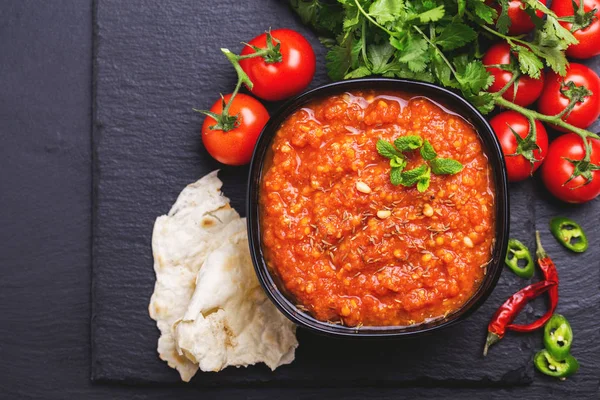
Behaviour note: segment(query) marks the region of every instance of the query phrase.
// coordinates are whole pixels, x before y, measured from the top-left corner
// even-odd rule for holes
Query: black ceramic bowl
[[[420,334],[446,327],[466,318],[484,302],[495,287],[501,273],[509,232],[509,211],[506,169],[501,148],[493,131],[483,116],[463,98],[453,92],[432,84],[398,79],[368,78],[338,82],[325,85],[297,96],[286,103],[272,116],[264,128],[257,142],[250,168],[247,205],[247,216],[249,243],[253,262],[259,280],[267,294],[280,311],[298,325],[318,333],[342,337],[391,337]],[[261,243],[261,230],[259,200],[260,183],[262,178],[264,164],[273,137],[281,125],[292,113],[308,103],[318,99],[346,92],[367,89],[402,92],[409,95],[413,94],[427,97],[441,104],[469,121],[475,128],[483,144],[484,150],[492,166],[496,192],[495,203],[496,228],[495,235],[496,239],[491,262],[487,268],[487,274],[478,290],[461,308],[442,319],[411,326],[364,326],[355,328],[331,324],[317,320],[307,313],[299,310],[280,288],[282,285],[275,272],[270,271],[265,261]]]

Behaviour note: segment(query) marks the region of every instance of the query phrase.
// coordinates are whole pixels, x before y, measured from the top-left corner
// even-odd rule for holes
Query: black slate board
[[[147,305],[154,286],[150,241],[154,219],[168,210],[182,188],[210,171],[222,167],[220,177],[225,182],[224,191],[232,200],[232,205],[243,213],[247,170],[243,168],[224,168],[212,160],[204,150],[198,134],[202,119],[191,111],[192,107],[209,107],[220,91],[232,90],[235,75],[217,48],[222,47],[240,50],[240,40],[247,40],[268,27],[291,27],[305,34],[316,48],[319,66],[312,88],[327,81],[324,71],[324,51],[314,34],[300,24],[282,1],[239,2],[234,0],[207,3],[190,0],[174,2],[97,0],[95,21],[94,216],[92,346],[92,379],[99,381],[116,381],[130,383],[154,383],[177,382],[180,378],[156,356],[157,329],[147,313]],[[488,318],[502,301],[524,283],[510,274],[504,274],[492,296],[468,321],[438,333],[418,339],[371,342],[335,340],[300,331],[296,362],[273,373],[263,366],[227,370],[220,373],[198,373],[192,383],[205,386],[270,384],[280,386],[342,386],[428,384],[512,385],[531,383],[533,372],[530,360],[539,339],[533,335],[505,340],[493,348],[485,361],[481,355]],[[512,234],[532,244],[536,218],[541,210],[550,215],[552,206],[535,201],[535,186],[524,184],[511,187]],[[598,298],[594,297],[591,311],[597,313]],[[528,307],[525,316],[531,318],[534,308]]]

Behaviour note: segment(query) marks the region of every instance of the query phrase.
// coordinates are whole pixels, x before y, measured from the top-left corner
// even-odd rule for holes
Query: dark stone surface
[[[154,219],[167,211],[182,188],[218,166],[202,148],[198,132],[203,119],[190,110],[194,106],[207,108],[221,91],[231,90],[234,83],[234,72],[217,48],[226,46],[239,51],[239,40],[246,40],[267,27],[289,26],[299,30],[309,37],[318,53],[319,72],[311,86],[324,83],[324,50],[313,33],[301,26],[284,4],[278,1],[249,2],[242,7],[233,7],[233,2],[222,2],[209,9],[192,0],[169,5],[159,1],[121,2],[103,0],[98,2],[96,18],[96,107],[94,139],[96,200],[94,225],[93,312],[93,378],[100,381],[147,382],[178,382],[178,375],[157,358],[155,349],[158,332],[147,313],[147,305],[154,286],[150,241]],[[272,373],[262,366],[227,370],[217,374],[198,373],[193,382],[204,385],[272,383],[276,385],[357,386],[369,384],[402,385],[412,382],[463,383],[508,385],[530,383],[533,376],[531,358],[535,341],[533,337],[509,338],[493,348],[491,356],[484,360],[481,354],[489,317],[500,303],[523,284],[511,274],[505,274],[488,302],[466,322],[423,338],[397,341],[362,342],[335,340],[300,331],[300,345],[295,362]],[[531,184],[514,188],[512,195],[512,222],[514,235],[533,239],[534,225]],[[243,213],[246,173],[244,168],[224,168],[221,175],[225,182],[224,193],[230,197],[234,206]]]
[[[0,6],[0,135],[2,142],[0,149],[0,259],[2,263],[0,289],[0,398],[13,399],[281,399],[340,398],[358,400],[373,398],[388,400],[426,398],[435,400],[458,399],[598,399],[599,341],[598,309],[599,275],[597,246],[582,256],[572,256],[544,236],[547,249],[558,260],[563,283],[559,310],[567,315],[573,324],[576,337],[573,353],[582,360],[581,372],[563,383],[535,374],[532,385],[515,388],[468,388],[458,385],[451,388],[433,387],[427,383],[417,388],[387,388],[374,384],[367,388],[253,388],[199,388],[183,384],[127,385],[91,384],[90,379],[90,322],[91,214],[91,73],[92,29],[91,0],[61,0],[45,2],[29,0],[5,0]],[[563,205],[549,204],[544,218],[556,213],[577,216],[597,243],[600,238],[597,228],[598,205],[597,201],[580,208],[567,208]],[[547,194],[540,190],[535,200],[545,202]],[[541,347],[541,339],[536,336],[536,347]]]

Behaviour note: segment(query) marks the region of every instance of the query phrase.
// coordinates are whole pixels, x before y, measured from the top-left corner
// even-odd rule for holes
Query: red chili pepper
[[[544,315],[534,322],[525,325],[515,324],[508,325],[506,328],[513,331],[522,332],[530,332],[539,329],[545,325],[554,313],[557,307],[559,298],[558,293],[558,285],[559,281],[556,266],[547,254],[541,244],[540,236],[538,231],[536,231],[536,251],[537,261],[543,273],[545,280],[548,281],[555,282],[556,286],[552,287],[548,291],[550,302],[550,308]]]
[[[485,357],[490,346],[502,339],[506,331],[507,325],[511,324],[516,317],[528,302],[528,301],[537,297],[541,294],[556,286],[556,282],[544,280],[530,285],[520,290],[505,301],[499,308],[493,316],[488,328],[488,333],[483,353]]]

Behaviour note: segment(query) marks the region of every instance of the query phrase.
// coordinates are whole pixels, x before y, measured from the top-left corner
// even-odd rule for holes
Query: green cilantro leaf
[[[444,4],[424,12],[418,14],[416,17],[418,17],[421,23],[426,23],[438,21],[444,17],[445,13]]]
[[[344,79],[349,79],[360,78],[372,75],[372,74],[371,70],[367,67],[363,65],[356,69],[352,70],[344,76]]]
[[[385,25],[386,23],[395,21],[399,17],[403,11],[403,5],[402,1],[394,0],[375,0],[369,8],[369,15],[375,19],[379,24]]]
[[[446,26],[442,31],[435,41],[435,43],[445,50],[452,50],[463,46],[472,41],[477,37],[477,33],[472,28],[465,24],[460,22],[453,22]]]
[[[376,148],[377,150],[380,155],[389,159],[393,159],[402,155],[401,154],[391,143],[383,140],[378,140],[376,144]]]
[[[355,68],[357,65],[358,55],[360,52],[362,45],[362,41],[355,39],[353,40],[347,40],[340,45],[333,46],[326,55],[326,65],[329,77],[333,80],[342,80],[345,76],[350,68]]]
[[[326,3],[319,0],[291,0],[290,3],[291,8],[297,13],[304,24],[311,24],[318,32],[326,32],[330,34],[335,34],[341,28],[343,21],[343,14],[340,5],[336,3]]]
[[[511,24],[511,20],[508,14],[509,6],[509,0],[498,0],[498,2],[501,7],[500,13],[496,22],[496,26],[499,32],[505,34],[507,33],[509,28]]]
[[[401,62],[407,63],[409,69],[413,72],[419,72],[423,71],[426,67],[429,61],[428,46],[427,42],[423,39],[413,39],[408,45],[402,55],[397,59]]]
[[[459,172],[463,169],[463,165],[459,162],[455,160],[446,158],[436,158],[432,160],[431,159],[430,163],[432,171],[437,175],[448,175],[455,174]]]
[[[510,48],[513,52],[517,53],[519,65],[521,72],[530,76],[535,79],[537,79],[540,77],[541,71],[544,67],[543,62],[532,52],[528,49],[522,46],[514,46]]]
[[[395,49],[388,43],[384,43],[379,45],[373,45],[369,46],[367,50],[372,66],[371,70],[375,74],[382,74],[386,73],[393,64],[393,61],[390,61],[390,58],[394,55]]]
[[[484,22],[488,24],[493,24],[494,20],[498,15],[495,9],[491,7],[484,2],[486,0],[469,0],[468,6],[471,7],[476,17],[480,19]]]
[[[495,108],[494,95],[488,92],[479,92],[478,94],[474,94],[469,92],[465,93],[463,91],[463,94],[468,101],[475,106],[478,110],[484,114],[488,114]]]
[[[400,183],[404,186],[412,186],[416,184],[419,180],[425,176],[430,175],[430,171],[429,167],[425,164],[407,171],[403,171],[401,174],[401,181]]]
[[[430,142],[428,140],[424,140],[423,145],[420,150],[420,153],[423,158],[427,161],[431,160],[437,157],[437,154]]]
[[[423,144],[423,140],[420,136],[414,135],[408,135],[400,137],[394,141],[394,145],[399,151],[404,152],[414,150],[420,148]]]
[[[460,76],[460,81],[463,86],[469,89],[473,93],[477,93],[482,90],[488,88],[493,82],[493,78],[481,61],[477,60],[468,63],[464,69],[464,72]]]

